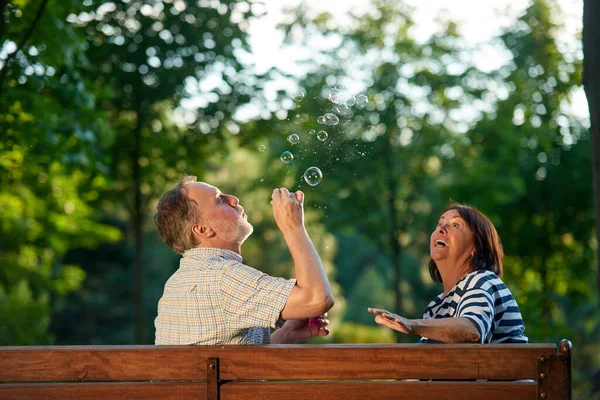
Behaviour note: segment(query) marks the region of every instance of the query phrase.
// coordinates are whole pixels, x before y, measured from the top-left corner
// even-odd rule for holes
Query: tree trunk
[[[132,176],[134,196],[134,205],[131,217],[131,222],[133,231],[134,251],[134,294],[135,316],[134,344],[141,344],[145,343],[145,313],[144,290],[143,246],[142,239],[144,214],[141,187],[142,181],[139,161],[141,153],[142,140],[141,133],[144,120],[144,112],[138,107],[137,118],[137,122],[133,134],[133,140],[131,152],[131,160]]]
[[[402,249],[398,239],[399,230],[398,223],[398,213],[396,208],[397,184],[395,179],[394,168],[395,161],[394,158],[394,153],[391,141],[392,134],[390,129],[390,141],[387,162],[387,167],[389,175],[387,179],[389,196],[387,200],[390,218],[390,223],[389,240],[392,253],[392,264],[394,271],[393,285],[395,297],[395,307],[392,312],[403,316],[402,303],[402,295],[400,286],[402,273],[402,268],[401,255]],[[396,341],[399,342],[402,335],[400,332],[394,331],[396,336]]]
[[[597,262],[600,262],[600,74],[600,50],[598,46],[600,42],[600,27],[598,23],[600,20],[600,2],[597,0],[584,0],[583,29],[583,44],[584,60],[583,83],[588,102],[591,124],[590,131],[592,154],[593,186],[594,195],[596,230],[596,234],[599,245],[597,247]],[[600,267],[598,267],[597,278],[597,286],[600,292]]]

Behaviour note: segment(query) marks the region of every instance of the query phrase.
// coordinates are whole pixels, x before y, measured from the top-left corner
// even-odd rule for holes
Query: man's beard
[[[213,228],[219,237],[223,240],[230,243],[242,244],[253,232],[253,227],[247,220],[241,217],[236,221],[232,221],[220,219],[213,219],[212,221]]]

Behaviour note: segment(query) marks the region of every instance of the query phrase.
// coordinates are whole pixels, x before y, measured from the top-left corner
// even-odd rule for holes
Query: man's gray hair
[[[194,248],[196,244],[193,238],[192,227],[200,218],[200,214],[196,202],[188,197],[185,186],[191,183],[197,182],[197,176],[186,175],[181,180],[176,187],[166,192],[159,200],[154,217],[154,222],[157,229],[166,244],[179,254],[183,254],[187,250]]]

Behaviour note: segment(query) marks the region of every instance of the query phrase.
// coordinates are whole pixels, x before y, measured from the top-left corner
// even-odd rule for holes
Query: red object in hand
[[[315,326],[320,327],[320,325],[319,318],[309,318],[308,321],[308,326]]]

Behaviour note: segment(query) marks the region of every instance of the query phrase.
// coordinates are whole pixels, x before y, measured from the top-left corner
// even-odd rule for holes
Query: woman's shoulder
[[[492,271],[486,270],[477,270],[472,272],[471,272],[463,282],[463,291],[478,289],[487,290],[491,288],[505,288],[504,282]]]
[[[431,308],[434,307],[442,302],[442,300],[444,293],[442,292],[430,301],[427,307],[427,308]]]

